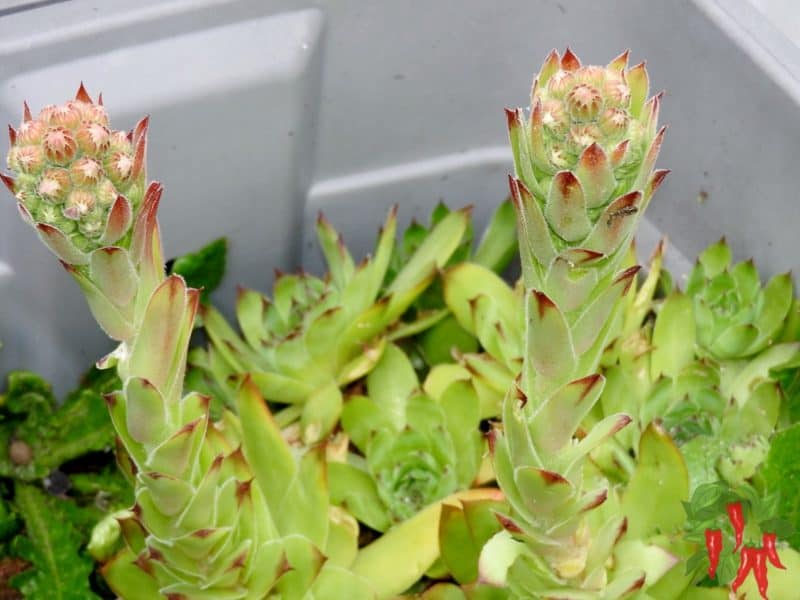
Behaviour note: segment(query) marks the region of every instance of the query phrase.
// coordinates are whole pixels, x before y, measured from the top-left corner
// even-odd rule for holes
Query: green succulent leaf
[[[496,208],[473,256],[472,260],[476,263],[486,267],[498,273],[503,272],[517,253],[516,222],[516,217],[513,204],[509,197]]]
[[[439,540],[443,562],[458,583],[465,584],[476,582],[479,576],[478,565],[481,550],[491,537],[500,531],[501,527],[495,515],[498,512],[507,512],[508,508],[504,503],[488,500],[484,501],[465,502],[458,506],[443,505],[441,518],[439,524]]]
[[[391,521],[379,494],[375,482],[368,472],[350,464],[338,462],[331,462],[328,466],[328,472],[331,503],[344,508],[358,520],[374,530],[381,532],[385,531],[389,528]]]
[[[622,504],[623,511],[628,518],[628,535],[632,538],[640,538],[659,533],[673,533],[682,527],[685,517],[682,502],[688,501],[689,493],[688,476],[685,463],[680,451],[665,432],[651,424],[643,433],[640,442],[637,467],[624,493]]]
[[[653,332],[650,375],[653,380],[657,380],[659,376],[676,377],[694,358],[695,324],[692,301],[688,296],[676,291],[669,295],[664,301],[660,308]]]

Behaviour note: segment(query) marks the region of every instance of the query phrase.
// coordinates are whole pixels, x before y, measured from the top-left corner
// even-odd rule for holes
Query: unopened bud
[[[41,171],[45,164],[45,156],[40,146],[21,146],[15,148],[16,150],[13,157],[9,155],[9,166],[14,169],[26,174],[37,174]]]
[[[30,120],[32,121],[23,122],[17,131],[17,144],[23,145],[30,144],[37,144],[41,143],[47,128],[41,121],[35,120]]]
[[[37,190],[39,195],[46,200],[52,203],[63,203],[71,189],[71,180],[69,174],[65,169],[56,168],[52,168],[44,171],[38,185]]]
[[[547,84],[547,89],[550,95],[557,98],[563,97],[572,86],[574,83],[574,77],[572,73],[564,70],[559,70],[551,76]]]
[[[92,193],[86,190],[73,190],[69,195],[63,210],[64,217],[73,220],[78,220],[93,210],[96,202]]]
[[[616,108],[609,108],[604,111],[599,120],[599,125],[602,132],[611,137],[616,137],[621,135],[627,130],[630,120],[626,111]]]
[[[588,84],[578,84],[567,94],[566,101],[569,114],[575,119],[581,121],[589,121],[595,119],[599,113],[602,107],[603,101],[602,97],[598,89]]]
[[[95,187],[95,195],[100,206],[107,207],[111,205],[118,196],[118,192],[112,182],[107,178],[105,178]]]
[[[84,156],[73,163],[70,168],[70,174],[74,182],[78,185],[94,185],[98,183],[103,176],[103,170],[101,166],[96,160]]]
[[[85,122],[78,130],[75,135],[79,147],[83,152],[94,155],[97,155],[104,152],[109,148],[110,142],[110,133],[106,126],[100,123],[94,122]]]
[[[584,83],[596,88],[601,89],[605,80],[606,74],[606,69],[603,67],[593,65],[589,65],[581,68],[573,74],[578,82]]]
[[[100,236],[103,231],[103,221],[99,218],[92,218],[88,219],[81,219],[78,224],[79,231],[89,238],[95,238]]]
[[[134,162],[132,156],[123,152],[117,151],[110,154],[105,160],[104,165],[107,175],[115,185],[119,186],[128,182],[132,173]]]
[[[132,154],[133,150],[132,145],[125,132],[117,130],[110,135],[109,146],[110,150],[122,152],[128,154]]]
[[[81,122],[81,114],[71,102],[67,104],[56,106],[51,111],[49,115],[48,124],[53,127],[61,127],[72,130],[77,128]]]
[[[549,131],[559,132],[563,131],[568,125],[567,115],[562,102],[558,100],[551,99],[544,102],[542,106],[542,123]]]
[[[570,142],[577,147],[578,152],[594,143],[602,138],[602,133],[599,128],[593,125],[574,125],[570,131]]]
[[[48,159],[57,164],[65,164],[71,161],[75,156],[77,152],[77,143],[70,132],[66,129],[62,127],[49,128],[45,135],[43,141],[43,145],[45,154]]]
[[[109,124],[109,119],[106,111],[103,106],[79,101],[70,102],[79,112],[81,116],[81,121],[106,126]]]
[[[604,92],[606,97],[606,101],[612,106],[625,109],[629,106],[631,94],[630,89],[625,82],[622,74],[609,73],[604,84]]]

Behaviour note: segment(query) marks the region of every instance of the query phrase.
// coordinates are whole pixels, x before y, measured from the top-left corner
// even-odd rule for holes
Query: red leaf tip
[[[75,100],[88,103],[93,105],[93,101],[87,91],[85,87],[83,82],[81,81],[75,97]]]

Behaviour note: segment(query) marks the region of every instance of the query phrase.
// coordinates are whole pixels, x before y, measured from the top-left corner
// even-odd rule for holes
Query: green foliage
[[[800,463],[797,458],[800,451],[800,423],[796,423],[790,427],[776,434],[772,441],[762,472],[766,487],[770,492],[779,495],[778,507],[780,515],[791,523],[795,532],[787,539],[795,549],[800,549]]]
[[[63,510],[63,504],[32,485],[19,482],[15,487],[15,504],[25,524],[25,534],[17,537],[12,545],[12,552],[32,564],[32,568],[13,578],[12,584],[20,589],[26,598],[33,600],[87,600],[98,597],[89,588],[89,576],[93,569],[93,561],[81,552],[82,537]]]
[[[95,524],[109,512],[133,502],[130,486],[116,467],[111,449],[114,435],[103,394],[120,387],[114,371],[103,371],[93,368],[81,380],[81,386],[69,394],[59,406],[49,384],[36,374],[24,371],[9,373],[7,387],[0,403],[0,544],[7,546],[2,553],[25,560],[29,566],[11,582],[28,598],[82,599],[97,597],[89,588],[93,562],[83,550]],[[40,483],[53,492],[43,491]]]
[[[8,390],[3,396],[5,408],[0,433],[0,476],[14,477],[28,482],[41,478],[60,465],[88,452],[111,449],[114,436],[105,402],[101,394],[91,387],[79,389],[69,395],[61,406],[57,406],[49,385],[33,373],[18,371],[8,375]],[[30,453],[30,459],[25,461],[13,460],[11,456],[12,444],[25,445]],[[107,381],[98,377],[93,383],[101,387],[110,385]]]
[[[171,266],[170,272],[183,276],[189,286],[194,288],[201,289],[201,301],[208,303],[210,294],[218,287],[224,276],[226,266],[227,250],[227,238],[220,238],[211,242],[195,252],[188,253],[175,259]]]

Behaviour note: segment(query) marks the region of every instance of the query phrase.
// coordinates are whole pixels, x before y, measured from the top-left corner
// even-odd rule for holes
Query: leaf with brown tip
[[[582,421],[595,404],[601,393],[605,382],[604,377],[598,374],[593,374],[566,384],[550,396],[535,416],[531,424],[531,432],[535,444],[549,453],[555,453],[571,443],[574,435]]]
[[[587,206],[583,188],[577,177],[570,171],[559,171],[552,181],[544,211],[544,215],[552,230],[560,237],[568,242],[576,242],[585,238],[591,230],[592,225],[587,214]]]
[[[83,82],[81,82],[76,94],[75,99],[79,101],[88,103],[93,105],[93,102],[86,89]]]
[[[108,214],[105,229],[99,241],[102,244],[113,244],[120,240],[128,231],[131,225],[133,218],[132,209],[130,203],[125,197],[118,195],[111,208]]]
[[[581,67],[581,62],[579,58],[572,51],[568,46],[561,60],[561,68],[566,71],[575,71]]]

